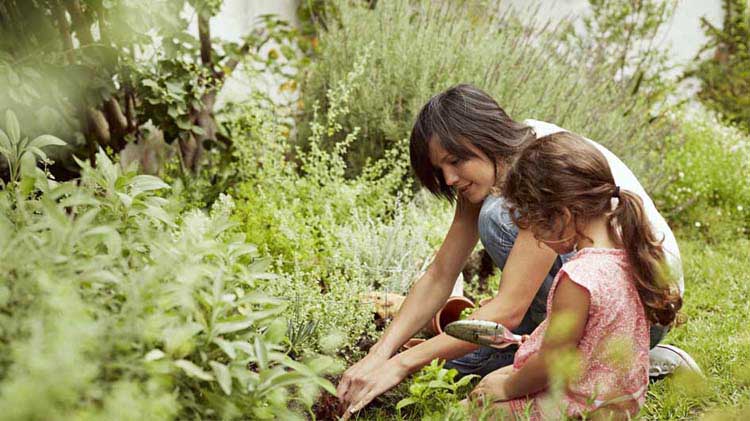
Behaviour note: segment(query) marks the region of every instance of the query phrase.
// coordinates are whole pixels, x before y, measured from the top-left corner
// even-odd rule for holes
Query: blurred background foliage
[[[750,232],[750,154],[747,129],[748,7],[742,0],[723,0],[725,18],[721,26],[704,23],[711,42],[684,75],[701,82],[695,98],[681,98],[680,83],[657,38],[680,3],[654,0],[589,1],[589,14],[551,24],[481,0],[298,1],[296,26],[273,15],[263,15],[239,41],[223,41],[210,31],[225,4],[216,0],[8,0],[0,6],[0,172],[0,411],[10,419],[153,419],[334,418],[338,407],[329,393],[339,371],[367,352],[388,321],[375,318],[360,296],[373,291],[404,293],[425,268],[451,220],[452,208],[416,189],[408,166],[407,139],[415,114],[430,96],[458,82],[471,82],[489,91],[513,117],[547,120],[603,143],[624,159],[644,183],[675,230],[685,252],[688,323],[670,334],[669,341],[687,349],[707,371],[708,379],[673,378],[651,389],[644,419],[739,416],[750,406],[746,366],[747,303],[739,299],[750,294],[745,250]],[[361,417],[392,420],[398,401],[413,402],[402,415],[464,416],[457,404],[464,392],[438,365],[383,396]],[[221,104],[216,98],[231,76],[241,74],[251,79],[267,73],[277,76],[273,93],[255,90],[243,100]],[[467,292],[478,299],[495,293],[472,267],[464,271]],[[449,389],[429,389],[438,377]]]

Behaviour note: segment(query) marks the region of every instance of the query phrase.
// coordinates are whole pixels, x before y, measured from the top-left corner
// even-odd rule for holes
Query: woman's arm
[[[469,316],[470,319],[497,321],[510,329],[516,328],[521,322],[532,301],[557,257],[556,253],[537,242],[529,231],[520,230],[501,275],[500,286],[497,296]],[[436,358],[448,360],[460,357],[478,348],[476,345],[450,337],[446,334],[440,334],[425,342],[393,357],[409,373],[416,371]]]
[[[386,362],[398,349],[403,344],[428,322],[446,301],[465,262],[478,240],[477,222],[481,204],[471,204],[459,198],[452,224],[433,262],[424,274],[411,289],[394,320],[385,331],[381,338],[371,349],[366,357],[345,372],[337,388],[337,396],[345,403],[355,403],[363,397],[363,393],[373,387],[373,383],[379,379],[379,374],[386,366]],[[388,365],[394,373],[393,378],[404,377],[408,374],[395,360]]]

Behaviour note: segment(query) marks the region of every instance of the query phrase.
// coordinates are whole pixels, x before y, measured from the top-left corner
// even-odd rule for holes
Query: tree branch
[[[74,53],[74,49],[70,27],[65,11],[61,3],[55,2],[52,11],[57,22],[58,29],[61,35],[66,57],[69,63],[73,65],[75,58]]]
[[[210,69],[212,66],[211,49],[212,51],[211,43],[209,18],[202,15],[204,14],[199,14],[198,23],[199,36],[200,44],[200,48],[201,60],[204,65]]]
[[[94,41],[90,26],[90,22],[85,17],[82,10],[81,5],[79,0],[68,0],[67,5],[68,12],[70,13],[74,30],[82,45],[92,44]]]

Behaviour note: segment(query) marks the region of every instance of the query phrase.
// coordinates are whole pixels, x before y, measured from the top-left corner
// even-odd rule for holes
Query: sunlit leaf
[[[209,373],[205,371],[193,363],[187,360],[181,359],[174,362],[175,365],[183,370],[188,376],[197,378],[202,380],[209,381],[213,381],[214,377]]]
[[[6,110],[6,129],[9,137],[12,144],[18,144],[20,141],[20,128],[19,123],[14,112],[10,110]]]
[[[67,143],[60,139],[56,137],[51,135],[46,134],[37,137],[29,143],[29,147],[35,147],[40,149],[44,148],[48,146],[67,146]]]
[[[232,377],[226,365],[219,363],[215,361],[210,361],[209,364],[212,368],[214,374],[218,382],[222,389],[227,395],[231,395],[232,387]]]

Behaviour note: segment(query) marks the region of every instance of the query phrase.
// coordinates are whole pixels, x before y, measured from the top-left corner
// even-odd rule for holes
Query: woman
[[[518,334],[530,334],[545,317],[547,295],[553,279],[567,257],[539,244],[529,230],[520,230],[514,225],[501,197],[494,191],[509,163],[526,143],[563,129],[547,123],[531,120],[520,123],[512,120],[488,94],[470,85],[458,85],[432,97],[419,113],[411,134],[410,145],[411,164],[420,182],[434,194],[456,203],[454,219],[433,263],[412,288],[398,314],[368,355],[345,372],[337,388],[337,395],[348,408],[346,418],[435,358],[448,360],[447,367],[455,368],[462,374],[478,374],[482,376],[513,362],[515,348],[500,351],[492,348],[482,347],[441,334],[407,351],[397,354],[398,348],[417,332],[445,303],[464,264],[479,239],[503,274],[496,297],[473,313],[471,318],[499,322]],[[594,143],[604,154],[619,185],[637,193],[643,201],[648,218],[656,235],[665,239],[663,245],[673,270],[680,271],[679,250],[673,234],[632,172],[611,152]],[[693,362],[677,349],[659,350],[675,357],[651,354],[660,360],[659,374],[663,374],[683,360]],[[651,327],[651,347],[656,346],[667,330],[657,325]]]

